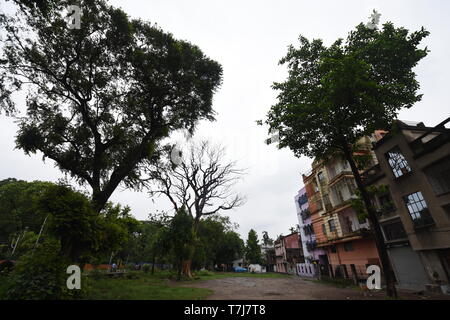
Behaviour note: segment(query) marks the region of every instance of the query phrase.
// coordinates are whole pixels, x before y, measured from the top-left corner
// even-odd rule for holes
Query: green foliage
[[[274,83],[273,88],[279,91],[278,101],[269,112],[266,122],[270,127],[270,131],[279,130],[279,147],[288,147],[298,156],[305,155],[311,157],[326,158],[331,155],[344,151],[350,145],[355,144],[360,137],[371,134],[377,129],[388,129],[401,108],[408,108],[421,99],[421,95],[417,93],[419,85],[412,70],[422,58],[427,55],[428,49],[418,49],[420,43],[429,33],[423,29],[410,33],[405,28],[396,28],[390,22],[383,25],[381,29],[371,29],[361,24],[350,32],[346,40],[339,39],[327,48],[321,40],[310,41],[303,36],[299,36],[300,44],[299,48],[290,47],[286,56],[280,60],[280,64],[287,64],[289,71],[288,79],[284,82]]]
[[[122,183],[127,187],[139,187],[141,168],[145,162],[155,163],[163,150],[162,142],[173,130],[184,129],[193,130],[200,119],[215,120],[212,105],[213,94],[221,84],[222,68],[218,63],[205,56],[198,47],[188,42],[175,39],[173,35],[148,22],[130,18],[120,9],[112,7],[103,0],[47,0],[43,6],[36,6],[27,1],[13,1],[23,5],[17,15],[0,15],[0,23],[6,32],[4,45],[0,45],[0,108],[10,112],[16,108],[10,95],[26,86],[30,93],[26,97],[27,115],[20,119],[16,145],[27,154],[41,151],[44,157],[54,160],[60,170],[92,188],[94,207],[97,213],[104,207],[114,190]],[[66,20],[66,8],[73,3],[82,8],[81,29],[69,29]]]
[[[8,260],[1,262],[0,265],[0,280],[1,278],[1,277],[5,277],[9,275],[13,270],[14,268],[14,264],[12,261]]]
[[[207,270],[202,270],[198,271],[194,274],[197,276],[213,276],[214,274],[214,272]]]
[[[12,300],[43,300],[70,299],[79,298],[82,293],[78,290],[68,290],[66,284],[67,277],[66,270],[70,263],[63,256],[59,255],[59,244],[56,240],[47,241],[34,251],[28,253],[21,257],[12,273],[11,273],[5,298]]]
[[[144,264],[142,268],[143,272],[148,273],[150,271],[151,267],[149,264]]]
[[[66,186],[56,185],[51,185],[42,196],[39,201],[41,211],[49,214],[47,232],[61,241],[61,252],[71,261],[76,261],[80,258],[85,261],[87,256],[99,247],[100,237],[100,232],[99,228],[101,217],[94,211],[88,198],[84,195]]]
[[[193,244],[196,240],[193,230],[193,221],[192,217],[188,214],[184,208],[181,208],[176,214],[172,220],[169,227],[167,231],[163,237],[168,243],[177,263],[178,262],[189,259],[192,255],[194,251]]]
[[[267,231],[263,231],[263,245],[267,246],[268,245],[273,245],[274,241],[274,240],[270,238]]]
[[[128,207],[123,208],[119,205],[108,203],[103,211],[99,214],[94,210],[89,199],[85,195],[67,186],[38,181],[30,182],[9,180],[0,184],[0,241],[7,243],[18,243],[13,258],[18,258],[35,247],[39,232],[43,230],[40,241],[50,238],[58,240],[61,245],[61,254],[73,262],[86,262],[114,250],[118,250],[127,243],[139,227],[139,222],[130,216]],[[10,256],[12,249],[7,252],[3,250],[2,256]]]
[[[32,182],[20,181],[12,178],[0,181],[0,243],[4,243],[9,244],[16,241],[19,236],[21,238],[16,256],[17,258],[22,242],[23,236],[29,237],[28,231],[38,234],[42,224],[45,218],[45,214],[38,210],[39,200],[48,187],[53,184],[46,182],[36,181]],[[0,252],[0,258],[6,258],[11,252],[6,250],[10,248],[6,246]]]
[[[350,199],[350,203],[354,210],[356,211],[358,219],[361,223],[367,219],[368,215],[367,209],[361,196],[361,192],[359,190],[355,190],[356,199]],[[374,197],[383,195],[389,192],[389,190],[387,185],[372,185],[367,187],[366,186],[366,190],[369,196],[369,197],[374,198]]]
[[[252,264],[261,264],[262,262],[261,247],[259,244],[258,236],[255,230],[251,229],[248,234],[248,237],[246,245],[246,261]]]
[[[208,295],[212,294],[212,290],[199,288],[188,288],[169,284],[167,280],[174,279],[177,275],[173,272],[170,273],[165,271],[156,273],[154,275],[142,273],[137,275],[133,272],[133,279],[119,278],[105,278],[98,280],[90,278],[86,280],[91,289],[88,296],[86,298],[90,300],[190,300],[205,299]]]

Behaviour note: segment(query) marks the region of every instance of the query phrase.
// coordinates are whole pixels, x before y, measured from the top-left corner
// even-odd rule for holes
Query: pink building
[[[275,241],[276,268],[277,272],[285,273],[289,273],[296,274],[296,264],[304,262],[303,252],[299,235],[296,231],[295,233],[282,237]]]

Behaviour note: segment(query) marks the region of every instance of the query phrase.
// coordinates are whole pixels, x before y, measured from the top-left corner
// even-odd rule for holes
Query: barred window
[[[392,222],[384,224],[383,225],[382,227],[385,239],[388,241],[403,239],[407,238],[406,230],[405,232],[402,222],[399,220],[394,221],[396,222]]]
[[[416,226],[425,225],[429,224],[434,223],[426,203],[421,192],[420,191],[408,195],[403,197],[407,208],[411,217],[413,221]]]
[[[400,148],[397,146],[390,150],[386,155],[386,157],[395,177],[397,178],[407,173],[412,171],[409,165],[404,156],[401,152]]]

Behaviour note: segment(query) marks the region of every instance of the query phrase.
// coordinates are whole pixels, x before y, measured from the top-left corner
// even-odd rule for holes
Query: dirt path
[[[201,281],[182,285],[188,287],[205,288],[213,290],[215,292],[206,299],[208,300],[328,300],[332,299],[343,300],[373,300],[384,299],[384,293],[380,292],[364,292],[356,288],[338,288],[333,286],[302,279],[294,276],[283,278],[259,278],[233,277],[211,280]],[[434,297],[427,295],[418,295],[411,292],[407,293],[403,292],[399,295],[404,299],[429,299]]]

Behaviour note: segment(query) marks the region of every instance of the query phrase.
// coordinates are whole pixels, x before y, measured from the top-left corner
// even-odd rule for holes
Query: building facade
[[[387,134],[373,145],[379,164],[367,170],[363,175],[366,186],[372,191],[374,205],[378,211],[378,217],[398,284],[407,287],[448,291],[450,271],[450,130],[445,125],[450,122],[450,118],[431,129],[422,123],[415,124],[401,121],[396,122],[396,130]]]
[[[377,249],[371,234],[367,219],[359,217],[352,205],[352,199],[356,199],[356,184],[349,165],[346,161],[337,156],[325,162],[314,160],[312,170],[303,176],[311,214],[313,228],[316,238],[316,246],[324,251],[327,255],[319,255],[319,266],[321,274],[336,277],[351,277],[357,274],[359,278],[366,276],[366,266],[374,264],[380,265]],[[370,156],[368,161],[371,166],[376,163],[376,158],[374,153],[370,151],[372,141],[368,136],[358,141],[359,149],[358,154],[366,154]]]
[[[303,263],[304,259],[299,234],[296,232],[289,235],[280,237],[274,244],[275,245],[276,267],[276,271],[283,273],[296,274],[297,270],[296,266],[299,263]]]
[[[306,187],[303,187],[294,198],[296,207],[298,222],[300,236],[305,263],[297,263],[297,273],[299,276],[310,277],[318,277],[318,260],[321,255],[326,255],[325,251],[317,247],[316,235],[313,228],[312,217],[311,213],[309,209]]]

